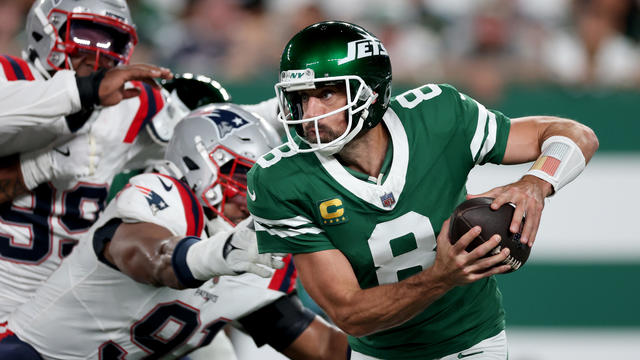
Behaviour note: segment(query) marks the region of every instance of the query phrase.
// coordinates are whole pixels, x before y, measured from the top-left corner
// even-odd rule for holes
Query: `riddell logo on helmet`
[[[348,62],[358,59],[371,56],[378,55],[388,55],[386,50],[381,42],[377,39],[367,39],[363,40],[358,40],[350,42],[346,45],[348,46],[347,56],[343,58],[338,60],[338,66]]]

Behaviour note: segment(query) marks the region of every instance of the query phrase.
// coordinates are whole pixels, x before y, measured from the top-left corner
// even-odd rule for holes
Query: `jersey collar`
[[[334,156],[324,156],[318,152],[314,152],[323,167],[332,178],[355,196],[379,209],[389,211],[394,209],[404,187],[409,158],[409,149],[407,136],[400,120],[395,112],[389,107],[382,119],[390,133],[393,149],[393,157],[389,173],[380,186],[364,180],[359,179],[348,172],[339,162]]]

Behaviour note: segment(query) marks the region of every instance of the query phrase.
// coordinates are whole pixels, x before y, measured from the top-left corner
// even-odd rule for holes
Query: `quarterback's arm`
[[[526,213],[526,220],[522,229],[521,241],[530,245],[534,242],[544,205],[544,198],[551,195],[576,177],[593,156],[599,145],[596,135],[589,127],[572,120],[548,116],[532,116],[513,119],[502,164],[516,164],[536,160],[530,171],[517,182],[492,189],[485,193],[473,196],[487,196],[495,198],[491,208],[496,209],[509,201],[517,206],[510,228],[513,233],[520,232],[522,218]]]
[[[542,145],[545,141],[553,136],[563,136],[569,138],[579,146],[587,164],[598,148],[598,140],[594,132],[589,127],[572,120],[549,116],[530,116],[528,117],[515,118],[511,120],[511,126],[507,142],[507,146],[502,164],[517,164],[535,160],[541,153],[541,149]]]
[[[490,276],[507,271],[509,267],[504,265],[493,267],[508,256],[508,249],[504,249],[501,253],[487,258],[482,257],[499,243],[499,236],[495,236],[468,254],[464,249],[479,233],[479,226],[472,229],[452,246],[448,240],[448,219],[443,225],[437,240],[438,249],[434,265],[413,276],[399,282],[361,289],[347,258],[338,250],[328,250],[294,255],[294,261],[304,287],[310,295],[324,310],[339,328],[353,336],[360,337],[399,325],[410,319],[422,311],[455,286],[466,284]]]
[[[348,359],[349,347],[346,334],[333,326],[325,322],[322,318],[316,315],[314,319],[301,335],[295,339],[293,343],[283,350],[282,353],[291,359],[329,360],[338,359]]]

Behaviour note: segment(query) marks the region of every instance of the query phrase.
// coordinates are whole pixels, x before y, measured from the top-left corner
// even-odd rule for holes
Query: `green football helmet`
[[[375,127],[381,120],[388,107],[390,98],[392,73],[390,60],[386,50],[380,40],[360,26],[344,22],[334,21],[325,21],[310,26],[297,33],[285,47],[280,64],[280,80],[274,87],[280,108],[278,119],[284,124],[289,141],[290,146],[299,152],[308,152],[320,150],[323,154],[334,154],[361,132]],[[319,116],[304,118],[299,90],[315,89],[323,85],[344,85],[347,97],[347,104],[343,107]],[[341,111],[347,111],[347,126],[345,132],[332,141],[323,143],[319,135],[314,142],[303,138],[302,123],[313,122],[318,136],[318,121]],[[299,146],[305,142],[308,146]]]

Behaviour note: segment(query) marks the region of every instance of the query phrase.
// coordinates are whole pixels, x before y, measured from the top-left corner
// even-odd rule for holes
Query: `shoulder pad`
[[[202,208],[191,190],[181,181],[166,175],[151,173],[146,173],[130,178],[128,185],[116,196],[117,212],[125,222],[151,222],[170,229],[175,235],[194,236],[201,236],[204,225],[204,216]]]
[[[27,62],[20,58],[9,55],[0,55],[0,64],[4,73],[4,77],[9,81],[22,80],[27,80],[31,81],[34,80],[33,74]]]

